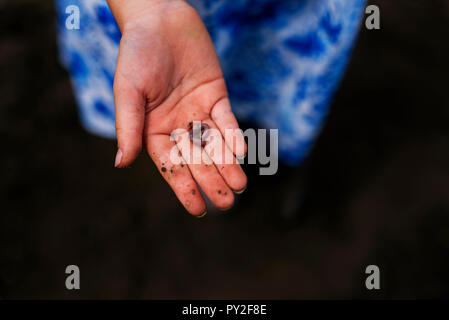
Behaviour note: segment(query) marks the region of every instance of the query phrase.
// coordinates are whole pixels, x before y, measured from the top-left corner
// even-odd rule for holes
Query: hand
[[[142,140],[148,153],[187,211],[196,216],[200,216],[206,212],[206,204],[199,191],[198,185],[216,207],[226,209],[232,206],[234,199],[233,192],[244,191],[248,179],[238,163],[222,164],[202,162],[198,164],[186,163],[174,164],[170,157],[172,149],[177,147],[184,160],[190,151],[186,148],[186,142],[172,141],[170,134],[177,129],[189,130],[189,124],[195,121],[201,121],[222,134],[218,137],[224,140],[223,148],[240,157],[246,154],[246,146],[243,136],[239,130],[234,140],[225,135],[225,129],[239,129],[238,124],[231,110],[224,79],[212,41],[201,19],[195,10],[182,0],[135,0],[131,1],[117,0],[108,1],[122,31],[122,36],[114,83],[114,93],[116,108],[116,126],[119,151],[116,158],[116,167],[124,167],[130,165],[142,150]],[[188,140],[190,150],[201,147]],[[209,153],[210,159],[216,159]]]

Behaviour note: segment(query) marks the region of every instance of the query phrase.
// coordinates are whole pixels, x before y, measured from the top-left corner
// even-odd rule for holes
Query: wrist
[[[184,0],[107,0],[109,6],[114,16],[121,31],[132,28],[133,25],[139,24],[142,19],[148,21],[151,16],[158,18],[162,16],[163,12],[170,8],[176,7],[176,6],[181,4],[185,5],[186,4]]]

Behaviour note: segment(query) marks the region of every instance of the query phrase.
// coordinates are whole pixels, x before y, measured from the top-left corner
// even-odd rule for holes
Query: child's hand
[[[114,84],[114,92],[116,108],[116,125],[119,151],[116,160],[116,166],[123,167],[130,165],[139,154],[143,142],[148,153],[181,202],[190,213],[197,216],[202,215],[206,210],[205,202],[197,187],[197,183],[212,202],[220,209],[226,209],[233,205],[234,199],[233,192],[241,191],[246,187],[247,179],[239,164],[173,164],[170,160],[170,152],[177,142],[170,139],[170,134],[176,129],[189,129],[189,123],[196,121],[205,122],[209,127],[219,129],[224,139],[224,129],[238,129],[238,124],[231,110],[222,73],[213,44],[201,19],[194,9],[181,0],[109,0],[110,5],[122,31],[122,36]],[[240,132],[233,144],[231,140],[223,145],[239,156],[244,156],[247,147]],[[187,151],[182,145],[177,143],[183,157]],[[190,148],[201,148],[189,141]]]

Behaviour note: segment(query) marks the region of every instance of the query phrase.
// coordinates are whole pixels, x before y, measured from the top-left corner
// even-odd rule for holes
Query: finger
[[[213,121],[210,120],[202,121],[207,124],[210,129],[206,131],[204,135],[207,143],[204,149],[215,165],[218,171],[230,188],[237,193],[241,193],[246,188],[247,182],[247,178],[243,170],[229,147],[225,142],[220,132]]]
[[[206,211],[206,203],[201,195],[197,185],[193,179],[188,167],[179,154],[179,150],[174,142],[170,141],[170,137],[166,135],[151,135],[146,140],[146,148],[148,153],[164,178],[173,190],[175,194],[188,212],[193,215],[199,217],[204,215]]]
[[[136,159],[140,152],[142,147],[142,140],[144,124],[145,108],[145,101],[143,95],[117,72],[114,84],[115,113],[116,115],[116,131],[118,143],[118,150],[116,158],[116,167],[124,167],[128,166]]]
[[[247,148],[242,132],[234,115],[231,108],[230,103],[228,98],[226,97],[217,102],[213,108],[211,112],[211,117],[222,134],[226,143],[229,147],[234,153],[238,157],[242,157],[247,153]]]
[[[187,130],[186,133],[176,136],[176,143],[178,148],[181,152],[182,156],[188,165],[193,177],[205,194],[216,207],[223,210],[229,209],[234,204],[234,197],[233,193],[217,170],[217,169],[207,154],[201,147],[196,145],[191,142]]]

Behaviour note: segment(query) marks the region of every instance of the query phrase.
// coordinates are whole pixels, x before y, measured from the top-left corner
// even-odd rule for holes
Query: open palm
[[[157,13],[141,11],[123,32],[114,84],[114,92],[116,107],[116,125],[119,148],[117,166],[123,167],[132,163],[139,153],[143,143],[148,153],[185,208],[193,215],[199,216],[206,212],[206,204],[199,191],[198,185],[211,201],[220,209],[226,209],[233,205],[234,199],[233,191],[240,192],[246,187],[247,179],[239,164],[222,164],[203,162],[196,164],[184,161],[176,165],[170,157],[173,147],[177,148],[184,159],[188,158],[188,153],[197,148],[202,147],[184,139],[173,141],[170,134],[178,129],[188,130],[192,122],[199,121],[221,132],[224,142],[223,147],[239,157],[245,154],[246,147],[243,137],[239,131],[232,142],[224,133],[226,129],[238,129],[238,124],[231,110],[224,79],[214,47],[205,26],[196,11],[184,2],[174,2]]]

